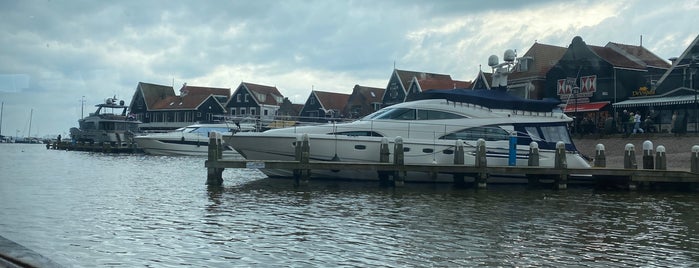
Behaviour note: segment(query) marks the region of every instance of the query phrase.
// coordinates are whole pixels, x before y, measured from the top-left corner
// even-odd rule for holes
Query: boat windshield
[[[187,133],[195,133],[201,135],[207,135],[211,132],[228,133],[232,132],[231,129],[222,127],[185,127],[182,132]]]
[[[433,120],[452,119],[456,119],[465,118],[464,116],[449,112],[433,110],[418,109],[404,108],[387,108],[389,109],[384,109],[368,116],[364,119],[373,119],[396,120]]]

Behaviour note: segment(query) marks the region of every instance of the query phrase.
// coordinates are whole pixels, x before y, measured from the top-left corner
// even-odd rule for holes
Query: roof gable
[[[345,107],[348,102],[350,95],[341,93],[330,92],[316,91],[314,89],[313,93],[323,109],[327,110],[333,110],[342,111]]]
[[[566,52],[567,48],[551,45],[539,43],[534,43],[524,55],[518,64],[519,71],[514,72],[507,77],[511,80],[533,77],[545,77],[550,68],[556,64]],[[523,64],[527,64],[525,71]],[[522,61],[527,61],[526,63]]]
[[[640,65],[644,65],[647,67],[653,67],[666,69],[672,66],[665,60],[659,57],[653,53],[642,46],[638,46],[609,42],[605,47],[609,48]]]
[[[681,76],[680,74],[686,70],[693,61],[695,64],[699,63],[699,34],[695,38],[680,56],[675,60],[674,60],[672,65],[663,75],[658,81],[658,89],[661,89],[663,91],[669,91],[682,84],[682,81],[669,81],[672,80],[677,80],[675,79],[670,79],[670,75],[674,73],[677,74],[674,76]],[[674,86],[670,85],[674,83]]]
[[[283,96],[276,87],[262,85],[244,82],[242,82],[241,86],[247,89],[251,94],[254,100],[260,105],[272,105],[279,106],[283,101]]]
[[[175,96],[170,96],[155,103],[153,106],[152,110],[195,110],[202,104],[208,100],[206,99],[212,98],[221,105],[218,101],[213,94],[206,95],[202,94],[193,94],[195,95]]]
[[[431,73],[412,71],[400,70],[396,69],[395,72],[398,76],[403,86],[404,90],[407,90],[411,81],[414,77],[420,80],[428,79],[435,80],[447,80],[451,81],[452,79],[450,75]]]
[[[230,88],[220,88],[208,87],[190,86],[185,83],[180,89],[180,95],[213,95],[224,96],[229,97],[231,93]]]
[[[171,97],[176,96],[173,87],[154,84],[149,83],[139,82],[136,94],[141,94],[145,102],[147,110],[153,109],[154,105],[158,102],[164,99]]]

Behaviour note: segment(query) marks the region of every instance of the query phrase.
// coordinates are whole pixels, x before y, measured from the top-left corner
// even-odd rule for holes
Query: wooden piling
[[[394,144],[394,165],[396,166],[396,170],[393,174],[394,186],[400,187],[404,185],[404,181],[405,179],[406,173],[402,167],[404,166],[404,149],[403,140],[401,136],[396,136]]]
[[[691,169],[690,169],[692,173],[699,173],[699,145],[694,145],[691,149],[691,161],[690,159],[691,165]]]
[[[454,162],[453,160],[454,165],[464,165],[465,161],[463,142],[462,140],[458,139],[455,143],[454,158]],[[464,187],[465,185],[465,177],[464,173],[454,173],[453,178],[455,186],[460,187]]]
[[[647,140],[643,142],[643,154],[642,158],[643,164],[643,169],[654,169],[654,159],[653,148],[653,144],[651,141]]]
[[[567,162],[565,145],[562,141],[556,142],[555,161],[554,168],[560,170],[560,174],[557,179],[557,189],[567,189],[568,175],[567,170],[566,172],[567,166]]]
[[[486,188],[488,175],[487,170],[487,166],[486,147],[484,139],[477,139],[476,152],[475,167],[479,168],[479,170],[476,174],[475,181],[477,187],[481,189]]]
[[[308,134],[305,133],[299,137],[298,137],[295,145],[296,161],[298,161],[301,167],[300,169],[294,169],[294,178],[296,186],[302,186],[307,185],[310,177],[310,169],[307,168],[310,158],[310,145],[309,138]]]
[[[666,170],[667,168],[667,163],[666,150],[664,146],[660,145],[656,147],[655,169],[660,170]]]
[[[532,141],[529,146],[528,165],[528,166],[532,167],[536,167],[539,166],[540,159],[538,143],[534,141]],[[526,176],[530,185],[537,184],[538,184],[539,180],[539,175],[533,174],[526,174]]]
[[[383,137],[381,141],[380,149],[379,154],[379,162],[382,163],[389,163],[390,159],[389,142],[387,138]],[[384,171],[378,170],[380,171],[377,171],[379,179],[380,185],[383,186],[388,186],[389,184],[390,171]]]
[[[594,161],[594,167],[606,167],[606,159],[605,146],[602,144],[597,144],[596,147],[596,151]]]
[[[635,147],[633,144],[629,143],[630,144],[626,144],[625,148],[624,159],[624,169],[637,169],[638,167],[636,160],[635,153]]]
[[[221,134],[216,132],[209,132],[208,158],[207,162],[216,162],[222,158],[222,149]],[[218,186],[222,185],[223,182],[222,175],[224,168],[207,167],[207,185]]]

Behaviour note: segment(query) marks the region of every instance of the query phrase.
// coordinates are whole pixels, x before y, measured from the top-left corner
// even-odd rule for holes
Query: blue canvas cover
[[[502,109],[521,110],[537,112],[550,112],[557,108],[561,101],[557,99],[551,99],[535,100],[522,98],[508,94],[505,90],[499,89],[488,90],[486,89],[450,89],[448,90],[431,90],[411,95],[408,100],[409,101],[424,99],[444,99],[449,101],[474,104],[494,109]]]

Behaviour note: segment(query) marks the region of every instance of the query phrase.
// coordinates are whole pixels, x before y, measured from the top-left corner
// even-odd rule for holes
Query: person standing
[[[629,131],[630,131],[628,127],[629,114],[627,110],[623,110],[623,112],[621,116],[621,120],[618,121],[620,121],[623,132],[626,135],[628,135]]]
[[[641,122],[641,118],[642,118],[639,112],[637,111],[633,117],[634,126],[633,130],[633,134],[638,133],[636,132],[644,133],[644,131],[640,126]]]

